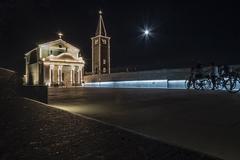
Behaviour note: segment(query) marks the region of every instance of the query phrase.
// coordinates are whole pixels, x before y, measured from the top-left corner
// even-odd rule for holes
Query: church
[[[80,49],[67,42],[62,39],[63,34],[59,33],[59,39],[38,45],[38,46],[25,54],[25,73],[24,77],[26,85],[46,85],[50,87],[67,86],[81,86],[83,82],[84,68],[85,62]],[[110,74],[110,37],[107,36],[107,34],[101,11],[99,11],[99,19],[95,36],[91,38],[92,44],[92,74]]]

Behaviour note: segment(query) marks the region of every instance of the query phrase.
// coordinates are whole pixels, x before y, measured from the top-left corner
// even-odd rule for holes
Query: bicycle
[[[211,82],[208,78],[204,78],[202,79],[196,79],[193,84],[194,88],[194,89],[198,90],[202,90],[211,89],[212,87]]]

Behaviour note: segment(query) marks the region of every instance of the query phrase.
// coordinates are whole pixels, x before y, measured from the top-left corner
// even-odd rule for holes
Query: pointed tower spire
[[[103,19],[102,15],[102,11],[100,9],[99,14],[99,19],[97,28],[96,33],[95,35],[98,36],[98,35],[107,36],[106,30]]]

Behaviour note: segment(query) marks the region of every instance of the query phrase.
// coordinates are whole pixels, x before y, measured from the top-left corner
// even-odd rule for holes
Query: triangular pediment
[[[57,56],[56,55],[56,59],[60,59],[69,60],[77,60],[71,55],[73,54],[67,53],[63,53],[61,54]]]
[[[61,39],[57,39],[59,40],[52,41],[45,43],[39,45],[39,47],[51,47],[66,48],[72,48],[79,51],[79,48],[78,48],[74,46],[69,43],[68,43],[65,41]]]
[[[75,59],[71,53],[63,53],[57,56],[51,55],[50,56],[45,59],[47,60],[77,60],[76,57]]]
[[[79,63],[83,64],[85,63],[83,59],[81,58],[83,57],[76,58],[70,53],[63,53],[57,56],[51,55],[43,59],[43,61],[49,62],[64,63]]]

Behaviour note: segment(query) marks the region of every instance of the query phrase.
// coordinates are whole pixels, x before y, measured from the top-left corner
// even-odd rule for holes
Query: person
[[[231,78],[235,78],[238,77],[238,73],[236,69],[234,69],[231,65],[229,68],[229,75]]]
[[[218,69],[219,73],[219,77],[224,77],[224,65],[219,65]]]
[[[191,85],[194,83],[195,69],[194,67],[191,67],[190,71],[190,75],[188,79],[187,88],[188,89],[190,89]]]
[[[212,62],[210,66],[210,74],[209,75],[213,85],[212,90],[215,90],[216,88],[216,80],[219,76],[219,73],[218,66],[216,65]]]
[[[235,73],[232,67],[229,67],[229,74],[230,76],[234,76],[235,74]]]
[[[198,63],[195,68],[194,75],[195,73],[194,80],[198,79],[202,79],[203,77],[203,69],[201,64],[199,63]]]
[[[223,69],[222,74],[221,76],[224,77],[228,77],[230,72],[228,71],[230,70],[228,65],[224,65],[222,71]]]

